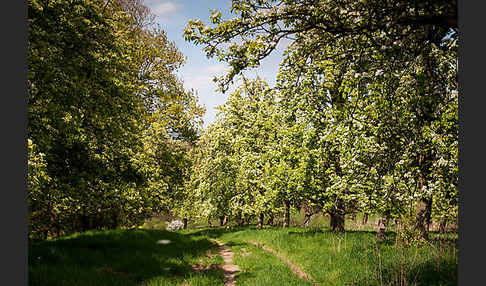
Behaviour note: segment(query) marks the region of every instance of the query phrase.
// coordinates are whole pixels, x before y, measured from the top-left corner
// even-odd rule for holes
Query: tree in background
[[[436,164],[439,137],[449,138],[452,148],[456,147],[457,137],[453,114],[457,113],[456,93],[457,89],[457,1],[286,1],[243,0],[232,2],[232,12],[238,16],[229,20],[222,20],[220,11],[212,11],[210,19],[214,26],[207,26],[198,20],[191,20],[185,28],[186,40],[201,45],[209,57],[215,57],[230,64],[231,70],[226,76],[219,79],[221,89],[225,90],[235,77],[244,70],[256,66],[275,49],[278,43],[284,40],[289,41],[279,73],[281,80],[278,90],[296,106],[312,104],[306,115],[312,126],[319,130],[319,142],[326,167],[326,194],[334,193],[334,211],[341,220],[348,199],[363,208],[373,208],[389,216],[392,209],[403,210],[413,197],[417,203],[415,227],[423,238],[427,237],[433,203],[432,197],[451,198],[457,177],[454,171],[448,173],[448,183],[438,183],[437,178],[443,178],[444,170]],[[450,170],[456,170],[453,149],[445,155],[441,147],[441,164],[451,163]],[[449,128],[440,128],[433,132],[441,119],[447,118]],[[455,210],[454,199],[439,200],[452,203],[447,209]],[[361,142],[354,147],[355,140]],[[336,229],[342,229],[339,222]],[[445,192],[449,195],[437,195]]]

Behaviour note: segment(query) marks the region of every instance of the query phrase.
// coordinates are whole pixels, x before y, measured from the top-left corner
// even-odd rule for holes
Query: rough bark
[[[426,198],[422,197],[419,201],[417,205],[416,214],[416,223],[415,228],[419,231],[421,239],[422,238],[428,240],[428,234],[430,222],[431,215],[432,199],[430,198]]]
[[[416,214],[415,229],[419,231],[420,237],[428,241],[429,224],[430,226],[431,218],[432,202],[432,198],[423,195],[417,203]],[[418,159],[418,163],[421,169],[419,173],[418,180],[418,188],[419,192],[422,192],[425,184],[425,177],[426,167],[425,162],[428,162],[422,154]]]
[[[257,220],[258,219],[257,225],[257,229],[259,229],[259,230],[263,228],[264,214],[263,212],[259,213]]]
[[[269,225],[273,226],[274,224],[274,215],[272,212],[269,216],[269,218],[267,222],[267,225]]]
[[[330,227],[333,232],[344,232],[345,230],[344,226],[345,224],[345,212],[344,203],[341,199],[337,199],[334,209],[333,209],[329,212],[330,218]]]
[[[330,227],[333,232],[343,232],[345,231],[344,227],[345,221],[345,215],[340,212],[334,212],[330,213]]]
[[[362,224],[365,225],[366,225],[368,221],[368,217],[369,215],[368,213],[364,213],[363,215]]]
[[[285,206],[284,217],[283,227],[290,227],[290,201],[286,200],[285,202]]]
[[[439,224],[439,234],[444,234],[446,229],[447,221],[444,219],[442,219]]]
[[[228,220],[228,216],[224,216],[223,225],[224,227],[226,225],[229,219]]]
[[[378,231],[377,235],[379,240],[381,241],[384,240],[385,236],[385,234],[387,223],[387,219],[380,218],[378,221]]]
[[[305,213],[305,217],[303,223],[302,222],[302,227],[308,227],[309,225],[310,219],[313,214],[311,213],[307,213],[309,212]]]

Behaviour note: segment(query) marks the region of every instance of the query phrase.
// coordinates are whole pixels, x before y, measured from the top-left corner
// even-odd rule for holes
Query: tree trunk
[[[225,226],[227,223],[229,219],[228,216],[224,216],[223,222],[223,226]]]
[[[364,213],[363,215],[362,224],[365,225],[366,225],[368,221],[368,217],[369,215],[368,213]]]
[[[113,211],[111,215],[111,225],[114,230],[117,226],[118,228],[118,213],[117,211]]]
[[[212,219],[208,218],[208,227],[211,228],[212,226],[211,220]]]
[[[269,216],[269,218],[267,222],[267,225],[269,225],[273,226],[274,224],[274,215],[272,212]]]
[[[224,226],[224,216],[220,216],[219,218],[220,222],[220,226]]]
[[[439,224],[439,234],[444,234],[446,229],[447,221],[446,219],[442,219]]]
[[[94,229],[94,219],[92,215],[88,218],[88,230],[90,230]]]
[[[428,235],[429,227],[431,220],[432,198],[429,198],[424,195],[423,194],[417,204],[416,213],[416,218],[415,227],[419,232],[422,239],[428,240]],[[426,172],[426,167],[424,164],[426,161],[423,155],[420,155],[418,159],[418,164],[420,168],[418,179],[418,188],[419,192],[423,192],[423,190],[425,183],[425,177],[424,173]]]
[[[87,216],[83,215],[81,217],[81,228],[82,232],[84,232],[88,230],[89,226],[89,220]]]
[[[283,227],[289,227],[290,225],[290,201],[286,200],[285,202],[285,206],[284,217]]]
[[[259,228],[259,230],[263,228],[264,214],[263,212],[260,212],[257,219],[258,219],[257,228],[258,230]]]
[[[391,225],[391,220],[392,222],[391,215],[388,213],[390,212],[387,212],[385,218],[385,224],[386,226]]]
[[[344,232],[345,230],[344,226],[345,224],[345,214],[344,203],[342,199],[337,199],[336,203],[333,210],[329,212],[330,216],[330,227],[333,232]]]
[[[381,241],[384,240],[385,236],[386,227],[388,220],[386,219],[380,218],[378,221],[378,231],[377,235],[379,240]]]
[[[312,213],[310,213],[306,212],[305,214],[305,218],[303,222],[302,227],[308,227],[309,225],[310,219],[312,215]]]
[[[428,240],[428,234],[430,222],[431,214],[432,199],[428,199],[423,197],[424,198],[421,198],[417,205],[416,214],[416,223],[415,228],[419,231],[420,235],[420,237],[426,240]]]
[[[330,227],[333,232],[343,232],[345,231],[344,227],[345,219],[344,215],[340,212],[334,212],[330,213]]]
[[[188,219],[187,218],[183,218],[183,229],[187,229],[188,221]]]

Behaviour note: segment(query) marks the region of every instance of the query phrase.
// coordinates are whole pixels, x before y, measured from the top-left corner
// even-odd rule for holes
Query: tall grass
[[[211,230],[207,235],[220,238],[233,243],[245,243],[251,240],[256,240],[272,248],[286,257],[300,267],[322,285],[457,285],[457,249],[455,244],[438,241],[433,239],[429,244],[422,246],[410,247],[400,244],[396,244],[395,233],[387,231],[385,241],[376,241],[376,233],[372,231],[349,231],[343,234],[336,234],[326,229],[304,229],[300,228],[278,229],[265,229],[258,232],[252,228],[244,228],[229,232],[218,229]]]
[[[327,227],[293,228],[274,228],[268,227],[258,231],[253,227],[232,227],[228,228],[219,227],[171,232],[153,229],[94,231],[33,243],[29,248],[29,285],[223,285],[223,271],[213,265],[224,263],[221,256],[217,255],[217,245],[210,239],[215,238],[226,243],[235,254],[234,262],[243,270],[235,276],[238,285],[309,285],[308,281],[298,278],[287,265],[274,255],[252,245],[250,241],[256,241],[278,252],[300,268],[322,285],[457,285],[457,232],[440,235],[432,232],[430,242],[422,246],[408,246],[399,242],[395,232],[387,231],[385,240],[378,241],[374,230],[350,230],[343,234],[332,233]],[[164,227],[160,221],[146,224],[147,228]]]

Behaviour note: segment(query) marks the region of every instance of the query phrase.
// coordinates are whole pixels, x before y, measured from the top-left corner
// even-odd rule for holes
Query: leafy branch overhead
[[[452,39],[457,38],[457,5],[455,0],[431,1],[381,1],[365,0],[361,1],[347,0],[343,1],[249,0],[233,1],[231,11],[236,17],[223,21],[221,12],[213,10],[210,18],[212,26],[205,25],[201,20],[193,20],[189,21],[184,32],[185,39],[197,45],[202,45],[208,57],[215,57],[230,64],[232,69],[226,76],[219,79],[220,86],[225,91],[236,75],[247,68],[256,66],[277,47],[278,43],[287,40],[294,51],[297,51],[305,57],[312,53],[326,54],[336,46],[346,42],[347,49],[331,57],[356,58],[363,54],[373,54],[379,52],[388,60],[394,58],[403,62],[412,57],[427,45],[442,45],[446,36]]]

